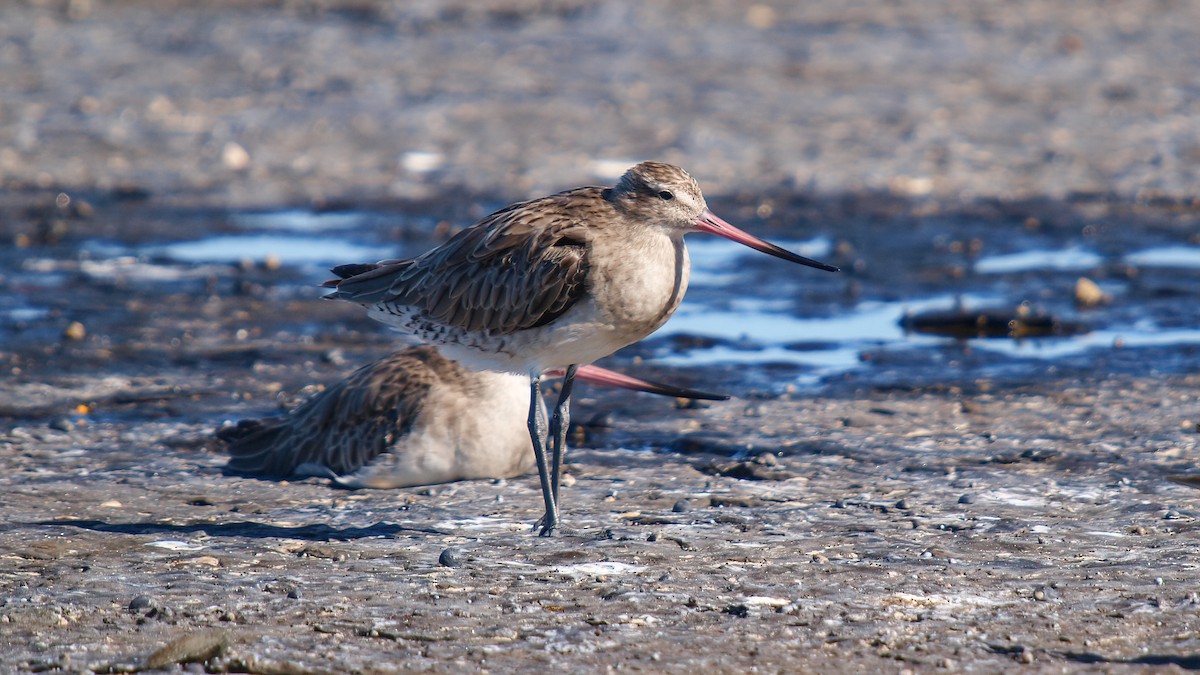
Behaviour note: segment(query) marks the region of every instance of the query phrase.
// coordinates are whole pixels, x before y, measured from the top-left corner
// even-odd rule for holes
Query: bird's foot
[[[551,514],[544,514],[534,525],[531,531],[538,531],[540,537],[551,537],[558,525],[558,518],[549,516]]]

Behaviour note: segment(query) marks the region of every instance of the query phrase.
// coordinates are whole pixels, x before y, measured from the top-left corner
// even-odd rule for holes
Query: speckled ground
[[[1200,378],[1129,379],[993,392],[872,392],[856,397],[801,397],[758,402],[735,401],[671,414],[668,402],[645,406],[640,416],[620,414],[624,435],[672,435],[680,452],[583,448],[575,453],[564,498],[567,527],[552,540],[529,534],[539,505],[536,478],[395,491],[346,492],[316,482],[270,483],[221,475],[221,457],[177,440],[205,433],[204,427],[150,421],[88,425],[69,433],[36,427],[15,428],[4,436],[3,602],[0,617],[9,668],[78,671],[133,668],[165,644],[186,636],[229,646],[210,667],[251,672],[503,672],[537,666],[573,670],[837,672],[914,670],[999,672],[1023,663],[1050,673],[1073,668],[1130,672],[1130,665],[1196,667],[1195,497],[1161,477],[1186,467],[1200,445]],[[753,448],[741,462],[725,454],[728,437]],[[438,564],[449,548],[453,567]]]

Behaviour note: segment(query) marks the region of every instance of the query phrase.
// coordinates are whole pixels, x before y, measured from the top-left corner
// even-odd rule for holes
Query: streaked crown
[[[697,181],[683,169],[673,165],[656,161],[647,161],[638,164],[627,171],[620,179],[609,195],[608,199],[632,217],[676,227],[688,228],[708,208]]]

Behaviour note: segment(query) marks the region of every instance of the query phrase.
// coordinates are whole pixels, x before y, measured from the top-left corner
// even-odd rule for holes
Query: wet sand
[[[1127,253],[1197,245],[1197,18],[1192,4],[1027,2],[1000,7],[868,2],[805,8],[676,3],[638,9],[579,1],[399,5],[343,1],[263,3],[34,2],[0,9],[0,114],[0,310],[0,671],[127,672],[147,667],[253,673],[595,671],[826,672],[1180,671],[1200,668],[1193,541],[1200,493],[1164,477],[1194,471],[1200,439],[1200,383],[1195,342],[1123,342],[1046,357],[1035,343],[1005,351],[977,341],[852,342],[856,363],[835,370],[767,358],[681,369],[664,364],[714,345],[741,352],[817,354],[838,349],[837,338],[810,334],[773,342],[668,332],[604,363],[635,374],[735,394],[736,400],[691,407],[660,399],[581,389],[561,535],[547,540],[529,534],[540,511],[536,477],[387,491],[338,491],[322,481],[274,482],[225,475],[211,431],[225,420],[275,413],[396,345],[356,308],[319,300],[320,263],[298,258],[185,262],[171,243],[276,232],[244,213],[367,211],[365,222],[300,234],[340,239],[386,256],[421,251],[505,201],[608,178],[640,157],[674,160],[696,173],[717,213],[751,231],[785,241],[827,241],[840,277],[759,264],[691,289],[687,306],[723,312],[748,299],[792,319],[836,319],[866,304],[962,293],[1013,307],[1025,300],[1100,334],[1188,333],[1200,323],[1200,269],[1133,264]],[[1085,267],[989,273],[973,263],[988,256],[1078,248],[1097,253]],[[1085,274],[1113,295],[1096,309],[1077,309],[1072,289]]]

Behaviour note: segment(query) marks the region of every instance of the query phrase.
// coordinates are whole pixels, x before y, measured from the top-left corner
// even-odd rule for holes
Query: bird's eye
[[[670,191],[665,190],[658,192],[658,197],[665,201],[673,200],[674,196]]]

